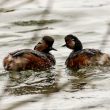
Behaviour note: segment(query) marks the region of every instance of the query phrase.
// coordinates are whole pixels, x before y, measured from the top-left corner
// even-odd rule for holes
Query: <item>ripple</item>
[[[53,20],[43,20],[35,21],[37,20],[24,21],[19,21],[11,23],[14,25],[21,26],[27,26],[36,25],[40,26],[44,25],[51,24],[59,22],[61,22],[61,20],[51,19]]]

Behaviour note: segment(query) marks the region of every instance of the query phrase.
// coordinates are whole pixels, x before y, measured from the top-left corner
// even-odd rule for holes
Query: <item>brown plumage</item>
[[[50,50],[54,50],[56,49],[52,48],[53,42],[54,44],[54,39],[48,36],[44,36],[42,39],[43,40],[40,42],[35,46],[34,50],[30,49],[26,49],[18,50],[14,52],[9,53],[8,56],[5,57],[3,61],[3,65],[5,69],[6,70],[11,71],[15,71],[30,70],[46,70],[48,68],[53,67],[51,66],[55,65],[55,59],[53,55],[49,53]]]
[[[65,40],[66,44],[62,46],[67,46],[68,48],[73,50],[70,54],[65,63],[67,67],[75,69],[75,68],[77,69],[81,68],[85,66],[94,65],[105,65],[103,64],[109,65],[110,63],[110,56],[108,54],[104,53],[103,54],[100,50],[96,49],[83,49],[83,47],[81,41],[76,37],[72,35],[67,35],[65,38]]]

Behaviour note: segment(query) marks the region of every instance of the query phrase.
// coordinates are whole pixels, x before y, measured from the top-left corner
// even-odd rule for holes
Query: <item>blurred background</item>
[[[110,68],[109,66],[85,68],[81,69],[77,72],[69,71],[65,66],[65,61],[71,51],[67,48],[61,47],[64,43],[64,37],[68,34],[72,34],[77,36],[82,42],[85,48],[94,48],[99,49],[106,53],[110,54],[110,28],[109,30],[110,22],[110,0],[0,0],[0,51],[1,49],[0,58],[0,110],[74,110],[110,110],[110,72]],[[59,51],[52,51],[51,53],[55,56],[56,60],[56,65],[53,70],[49,70],[41,72],[26,71],[19,73],[14,73],[10,74],[4,70],[2,63],[3,59],[8,53],[18,49],[22,49],[27,48],[32,49],[36,44],[44,35],[52,36],[55,40],[54,47]]]

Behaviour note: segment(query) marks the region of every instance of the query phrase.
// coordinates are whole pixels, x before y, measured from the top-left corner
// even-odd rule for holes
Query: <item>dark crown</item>
[[[78,41],[78,38],[75,36],[71,34],[70,34],[65,37],[65,41],[69,39],[75,39],[73,40]]]
[[[48,36],[44,36],[43,39],[48,45],[49,47],[53,47],[52,46],[54,42],[54,39],[52,37]]]

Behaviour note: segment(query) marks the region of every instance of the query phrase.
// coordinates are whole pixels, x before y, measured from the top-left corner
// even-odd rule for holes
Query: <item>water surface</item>
[[[64,43],[64,39],[65,35],[69,34],[73,34],[77,36],[82,42],[85,48],[93,48],[100,49],[104,52],[110,54],[110,40],[109,33],[106,32],[109,30],[110,8],[110,1],[108,0],[61,0],[24,0],[20,1],[16,0],[2,0],[0,3],[0,47],[1,51],[0,58],[0,84],[1,82],[0,91],[1,96],[0,99],[0,104],[1,110],[45,110],[93,110],[110,110],[110,87],[109,85],[110,81],[110,77],[109,70],[110,72],[110,67],[103,66],[84,68],[77,71],[69,71],[65,66],[65,61],[71,51],[69,49],[61,47]],[[55,40],[54,47],[59,51],[52,51],[51,53],[55,56],[56,60],[56,65],[54,69],[41,72],[37,72],[29,71],[19,73],[12,73],[10,74],[4,71],[2,63],[3,58],[10,52],[15,51],[13,50],[28,48],[32,49],[38,41],[43,35],[48,35],[52,36]]]

